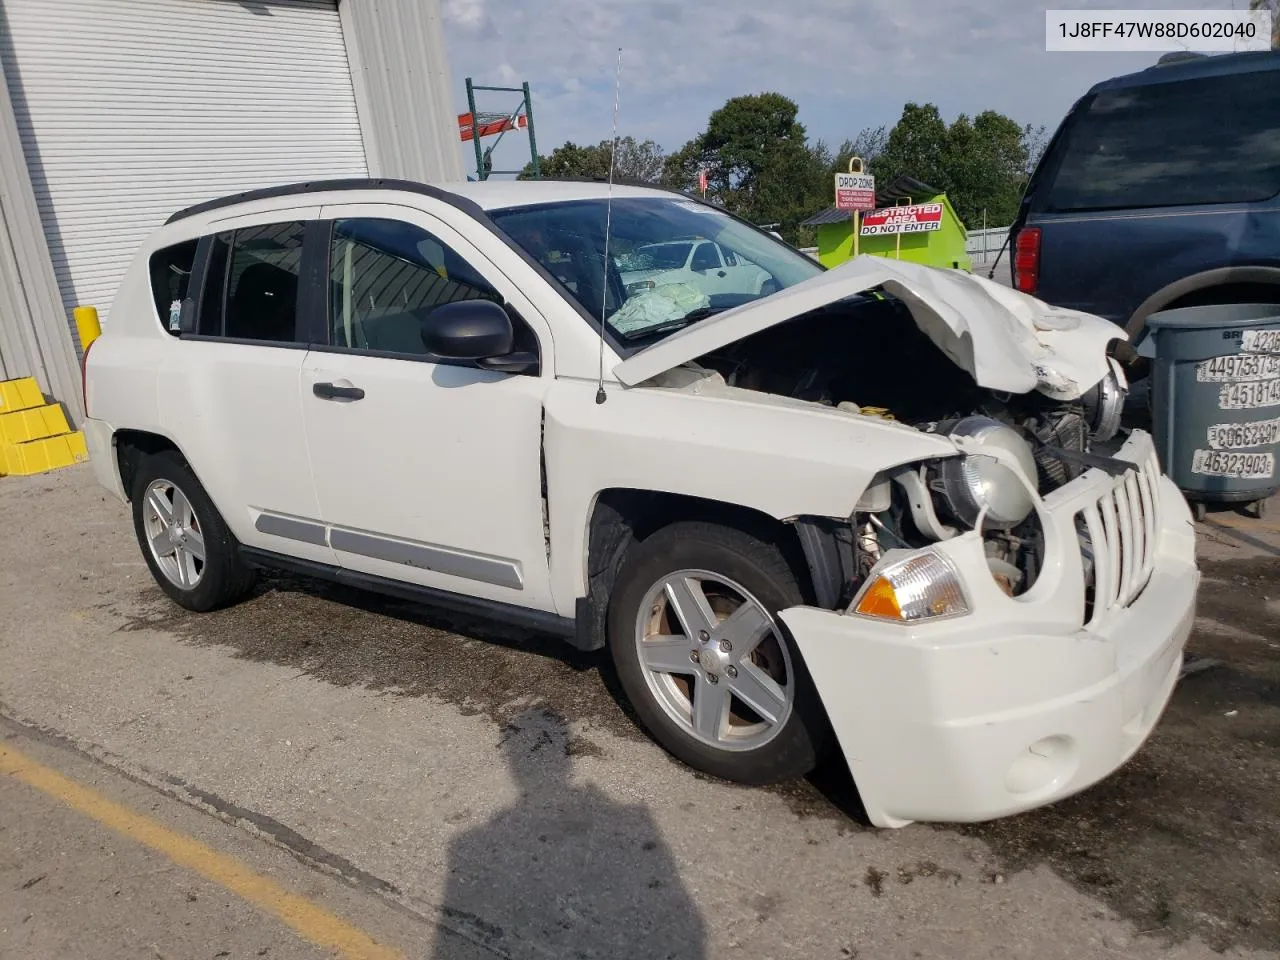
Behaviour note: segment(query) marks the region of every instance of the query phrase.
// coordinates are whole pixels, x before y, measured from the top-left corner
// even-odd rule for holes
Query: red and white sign
[[[873,210],[864,215],[860,232],[862,237],[911,233],[932,232],[940,230],[942,225],[943,205],[939,203],[908,205]]]
[[[705,195],[708,189],[708,174],[705,168],[698,171],[698,187],[701,193]]]
[[[487,120],[480,124],[479,134],[481,138],[517,129],[527,129],[528,122],[527,117],[522,114],[514,118],[508,117]],[[475,134],[475,125],[471,113],[458,114],[458,122],[461,140],[465,142],[473,139]]]
[[[836,208],[843,210],[870,210],[875,208],[875,177],[867,174],[837,173],[835,177]]]

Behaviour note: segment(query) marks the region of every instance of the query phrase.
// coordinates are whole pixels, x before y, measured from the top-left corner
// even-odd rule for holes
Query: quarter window
[[[213,236],[202,297],[198,331],[201,335],[272,342],[295,342],[297,305],[305,223],[287,222],[252,227]]]
[[[452,249],[424,229],[406,222],[373,218],[337,220],[333,227],[330,256],[330,345],[364,350],[419,355],[427,353],[420,334],[422,317],[440,305],[461,300],[488,299],[502,304],[503,297]]]
[[[155,252],[150,257],[149,268],[152,291],[157,313],[167,330],[176,335],[179,331],[178,321],[182,302],[188,295],[189,282],[195,258],[198,241],[193,239]]]

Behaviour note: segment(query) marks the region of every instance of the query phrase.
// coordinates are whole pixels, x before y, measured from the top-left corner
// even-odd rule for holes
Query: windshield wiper
[[[678,319],[667,321],[622,335],[622,340],[627,342],[642,339],[660,334],[674,332],[715,314],[722,312],[728,308],[718,307],[701,307]]]

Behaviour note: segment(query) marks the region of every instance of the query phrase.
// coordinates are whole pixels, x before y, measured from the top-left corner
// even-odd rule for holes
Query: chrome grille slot
[[[1120,477],[1115,477],[1097,499],[1079,511],[1089,543],[1084,555],[1092,561],[1093,578],[1091,602],[1087,606],[1088,626],[1096,625],[1112,611],[1126,607],[1139,597],[1150,578],[1154,565],[1157,527],[1155,478],[1160,474],[1154,456],[1150,456]]]

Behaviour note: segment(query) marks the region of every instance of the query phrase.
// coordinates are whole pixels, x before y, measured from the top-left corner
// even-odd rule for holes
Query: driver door
[[[437,589],[545,611],[552,611],[542,495],[541,432],[543,397],[553,374],[550,337],[541,317],[503,273],[444,219],[414,208],[376,204],[325,205],[321,217],[330,223],[324,272],[324,292],[310,321],[314,345],[302,364],[301,385],[306,437],[321,515],[338,562],[347,569]],[[531,375],[496,372],[426,354],[419,321],[424,312],[448,302],[482,297],[506,304],[517,317],[517,345],[540,354],[540,369]]]

